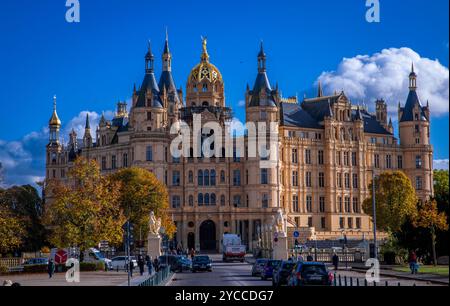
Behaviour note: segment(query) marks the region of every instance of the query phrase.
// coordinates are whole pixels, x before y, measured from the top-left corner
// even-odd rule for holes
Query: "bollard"
[[[340,276],[339,274],[339,286],[342,286],[341,274]]]
[[[335,277],[337,277],[335,272],[334,274],[334,286],[337,286],[337,278]]]
[[[350,286],[353,287],[353,279],[351,276],[350,281]]]
[[[385,284],[386,287],[388,287],[388,281],[386,281]]]
[[[357,285],[358,288],[360,286],[359,282],[359,278],[356,279]]]
[[[378,286],[377,285],[377,284],[374,280],[373,284],[374,282],[374,287]]]
[[[401,283],[399,281],[398,284],[399,288],[401,285]]]
[[[347,288],[347,276],[344,276],[344,283]]]
[[[366,288],[368,285],[367,279],[366,278],[364,281]]]

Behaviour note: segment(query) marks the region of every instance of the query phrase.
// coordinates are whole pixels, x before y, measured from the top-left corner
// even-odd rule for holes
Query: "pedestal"
[[[287,260],[288,258],[288,242],[287,237],[278,237],[278,241],[277,242],[273,242],[273,259],[276,260]]]
[[[152,259],[159,258],[157,257],[161,256],[161,238],[159,235],[151,234],[148,237],[148,242],[147,255],[151,256]]]

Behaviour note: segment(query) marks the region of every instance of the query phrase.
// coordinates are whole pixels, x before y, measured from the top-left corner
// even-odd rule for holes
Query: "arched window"
[[[203,206],[203,202],[204,198],[203,199],[203,194],[199,193],[198,196],[198,206]]]
[[[203,84],[202,90],[203,92],[207,92],[208,90],[208,85],[207,84]]]
[[[215,186],[216,184],[216,172],[215,170],[211,170],[210,175],[210,182],[211,186]]]
[[[351,127],[348,132],[349,134],[349,140],[354,140],[353,135],[353,130]]]
[[[188,178],[189,183],[193,183],[193,172],[191,171],[189,171]]]
[[[210,171],[206,170],[204,172],[204,186],[209,186],[209,172]]]
[[[220,204],[221,206],[225,206],[225,195],[221,195],[220,200]]]
[[[345,129],[343,128],[341,128],[340,133],[340,139],[341,141],[345,140]]]
[[[220,173],[220,181],[221,183],[225,183],[225,171],[222,170]]]
[[[204,171],[200,170],[198,172],[198,184],[199,186],[203,186],[204,177],[203,172]]]
[[[194,199],[192,195],[189,196],[188,205],[192,207],[193,205],[194,207]]]
[[[207,192],[204,196],[204,204],[205,206],[209,206],[210,204],[210,197],[208,193]]]
[[[216,196],[213,192],[210,197],[210,200],[211,206],[215,206],[216,204]]]

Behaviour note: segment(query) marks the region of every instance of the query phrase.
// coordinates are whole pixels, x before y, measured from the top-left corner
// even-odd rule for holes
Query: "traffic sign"
[[[68,255],[66,251],[61,249],[55,253],[55,263],[60,264],[65,264],[68,258]]]
[[[299,231],[294,231],[293,233],[293,237],[296,238],[298,238],[300,235]]]

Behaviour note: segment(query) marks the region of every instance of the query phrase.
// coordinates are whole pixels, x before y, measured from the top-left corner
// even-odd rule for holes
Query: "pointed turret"
[[[172,70],[171,66],[172,56],[170,52],[168,35],[166,30],[166,38],[164,46],[163,54],[162,55],[163,67],[160,79],[158,86],[160,91],[164,93],[164,90],[169,98],[168,103],[179,103],[180,100],[173,77],[171,72]]]
[[[147,53],[145,57],[146,70],[146,74],[150,74],[154,72],[154,56],[151,49],[151,43],[149,40],[148,45],[148,49]]]
[[[428,121],[429,119],[424,112],[424,108],[421,103],[417,93],[417,75],[414,69],[414,64],[412,64],[411,69],[409,76],[409,92],[407,100],[404,107],[399,107],[399,114],[401,114],[401,118],[399,118],[399,122],[412,121]]]
[[[92,137],[91,133],[89,117],[89,113],[87,113],[86,116],[85,131],[83,139],[83,143],[85,148],[88,148],[92,146]]]
[[[317,97],[323,97],[323,91],[321,82],[319,79],[318,86],[318,93]]]
[[[57,109],[56,107],[57,103],[56,96],[54,96],[53,101],[53,112],[51,117],[49,121],[49,143],[52,144],[59,144],[59,134],[61,126],[61,122],[57,114]]]
[[[137,91],[138,98],[135,106],[138,107],[147,107],[145,106],[151,107],[162,108],[162,104],[159,98],[159,88],[155,77],[154,70],[154,56],[152,52],[150,43],[149,41],[148,49],[147,53],[145,57],[146,69],[146,73],[144,79],[140,88],[138,93]],[[151,101],[148,101],[147,97],[151,97]]]
[[[276,99],[275,97],[276,91],[272,90],[267,74],[266,69],[266,55],[264,51],[263,43],[261,41],[260,50],[258,56],[258,73],[252,91],[249,92],[250,98],[249,107],[264,106],[276,106]]]

